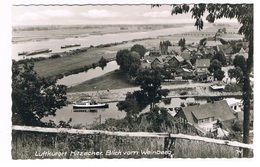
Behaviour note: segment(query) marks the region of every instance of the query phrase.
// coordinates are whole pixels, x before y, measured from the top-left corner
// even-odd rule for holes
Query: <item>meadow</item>
[[[69,134],[67,133],[45,133],[18,131],[13,131],[12,136],[12,158],[15,159],[86,159],[99,158],[103,159],[120,158],[164,158],[167,153],[172,153],[172,158],[239,158],[238,152],[239,148],[231,146],[208,143],[200,141],[181,139],[176,139],[175,144],[168,152],[164,152],[164,138],[134,137],[95,135]],[[93,155],[98,152],[103,154]],[[250,151],[251,157],[253,157],[252,151]]]

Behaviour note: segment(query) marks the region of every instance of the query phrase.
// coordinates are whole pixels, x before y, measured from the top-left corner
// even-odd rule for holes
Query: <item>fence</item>
[[[241,151],[243,148],[248,149],[253,149],[253,145],[252,144],[248,144],[242,143],[235,141],[222,140],[204,137],[199,136],[195,136],[183,134],[178,134],[160,133],[138,132],[117,132],[98,130],[75,129],[69,128],[48,128],[44,127],[22,126],[18,126],[14,125],[13,127],[12,125],[12,130],[17,131],[39,132],[46,133],[62,133],[88,135],[105,135],[109,136],[128,137],[138,137],[159,138],[164,138],[164,151],[166,151],[171,150],[173,154],[174,152],[174,147],[175,141],[176,139],[180,139],[193,140],[200,141],[222,145],[232,146],[235,147],[239,147],[238,154],[239,152],[239,157],[241,157],[242,151]],[[171,157],[171,155],[166,155],[167,158]]]

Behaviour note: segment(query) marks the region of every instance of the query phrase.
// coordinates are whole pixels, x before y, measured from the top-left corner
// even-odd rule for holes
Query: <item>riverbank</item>
[[[210,83],[192,83],[192,84],[170,85],[162,85],[162,89],[166,89],[166,88],[170,90],[170,92],[167,97],[170,98],[179,98],[200,97],[237,97],[242,96],[242,92],[230,92],[212,91],[209,87]],[[126,97],[127,92],[132,92],[141,89],[138,87],[130,87],[128,88],[117,89],[107,90],[99,90],[80,92],[71,92],[67,94],[68,102],[71,103],[75,101],[94,99],[100,102],[114,102],[121,101],[125,100],[125,95]],[[181,95],[181,92],[183,92],[183,90],[187,90],[185,95]]]
[[[205,33],[209,36],[213,36],[216,32],[219,26],[210,26],[202,32],[198,32],[194,27],[183,27],[183,31],[177,32],[170,35],[169,34],[165,35],[161,34],[156,38],[150,38],[136,39],[128,41],[123,42],[119,44],[106,47],[94,47],[90,48],[87,52],[81,53],[76,54],[72,56],[63,56],[59,58],[50,60],[44,60],[35,62],[35,69],[39,75],[44,77],[53,76],[65,73],[76,69],[82,67],[90,65],[99,61],[100,58],[103,57],[107,59],[115,58],[116,54],[119,50],[126,49],[130,49],[133,45],[138,44],[142,45],[149,50],[150,48],[158,47],[160,42],[163,41],[169,40],[173,43],[178,43],[179,39],[183,37],[184,34],[189,34],[189,42],[194,44],[194,42],[198,43],[200,39],[205,37]]]
[[[68,88],[68,92],[72,93],[73,92],[95,91],[100,90],[104,90],[115,89],[128,88],[136,86],[134,83],[130,83],[128,79],[125,76],[125,74],[118,70],[115,70],[99,77],[94,78],[79,84]]]
[[[80,38],[85,37],[92,35],[96,35],[115,34],[122,33],[143,32],[147,32],[149,31],[162,29],[169,28],[174,28],[179,27],[185,25],[183,24],[166,24],[162,25],[158,24],[160,25],[88,25],[68,26],[64,25],[52,26],[48,26],[26,27],[13,27],[12,38],[12,42],[15,43],[34,41],[35,42],[52,39]]]

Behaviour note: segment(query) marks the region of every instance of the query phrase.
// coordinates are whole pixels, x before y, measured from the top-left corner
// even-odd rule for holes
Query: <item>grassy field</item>
[[[99,77],[89,80],[78,85],[72,87],[68,89],[68,92],[78,92],[91,91],[95,90],[94,88],[95,86],[97,90],[100,90],[115,89],[126,88],[136,86],[136,85],[129,83],[129,82],[123,73],[118,70],[111,72]]]
[[[61,133],[56,134],[50,133],[41,133],[29,132],[13,131],[12,136],[12,159],[79,159],[102,158],[164,158],[164,155],[160,154],[150,154],[145,155],[141,153],[148,150],[151,151],[164,151],[164,138],[153,138],[131,137],[120,137],[100,135],[84,135]],[[173,158],[238,158],[237,150],[240,148],[230,146],[208,143],[200,141],[180,139],[176,139],[175,148],[172,148],[168,151],[174,152]],[[76,151],[81,152],[102,152],[102,156],[88,155],[76,155],[71,153]],[[60,156],[57,155],[53,156],[40,156],[44,151],[53,153],[58,152],[63,153],[67,153]],[[106,153],[110,150],[122,153],[115,155]],[[253,156],[251,150],[251,158]],[[122,154],[125,152],[130,154]]]

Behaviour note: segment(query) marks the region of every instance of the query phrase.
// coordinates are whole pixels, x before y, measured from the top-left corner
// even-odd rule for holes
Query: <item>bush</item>
[[[236,132],[242,132],[243,130],[243,122],[241,121],[235,121],[232,125],[232,129]]]
[[[54,54],[49,57],[51,58],[58,58],[62,56],[59,54]]]
[[[242,91],[242,84],[232,84],[230,85],[226,85],[224,91],[225,92],[237,92]]]
[[[185,95],[189,93],[186,91],[182,91],[178,94],[183,95]]]

